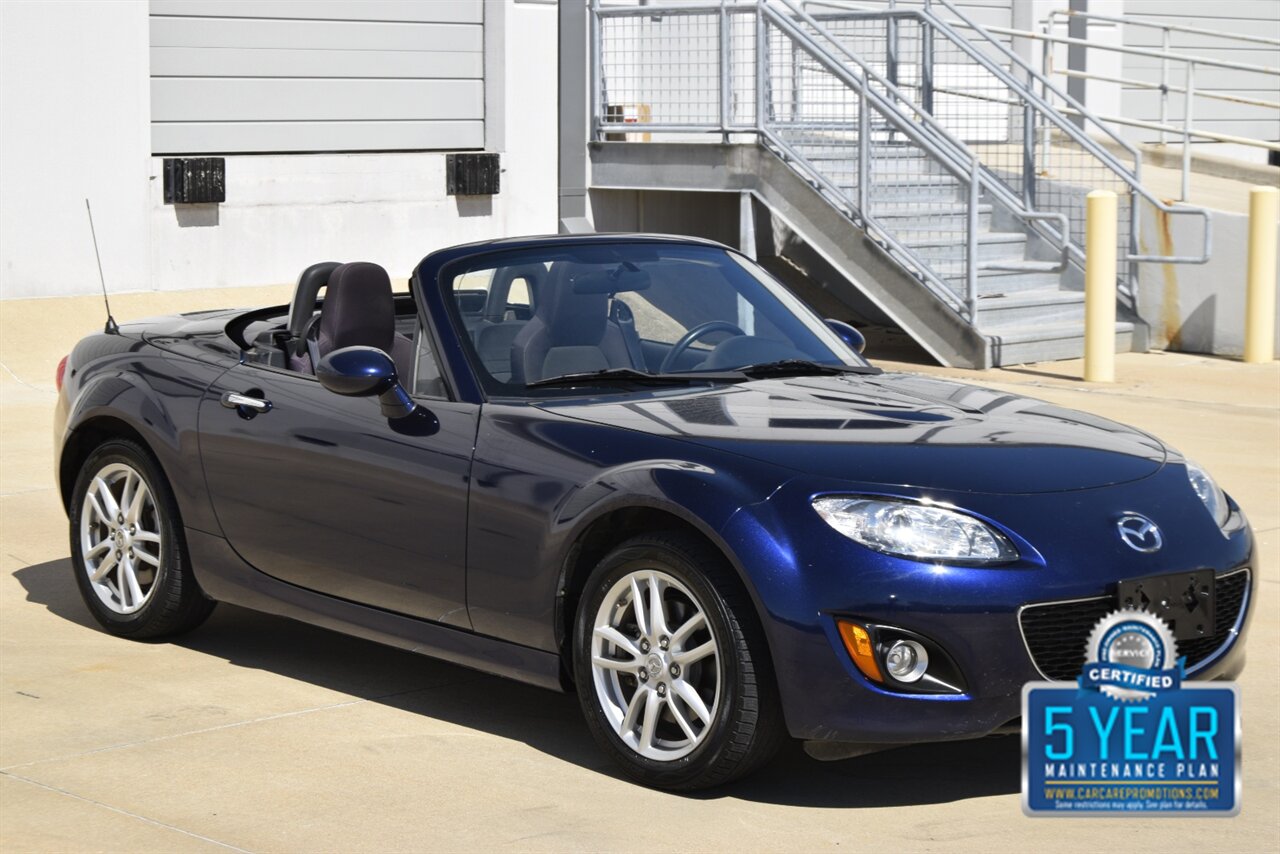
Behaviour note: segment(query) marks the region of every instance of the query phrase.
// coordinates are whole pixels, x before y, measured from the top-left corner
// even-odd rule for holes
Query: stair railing
[[[828,36],[819,24],[789,0],[703,4],[610,6],[591,0],[592,134],[597,139],[690,135],[712,141],[731,141],[735,134],[753,134],[870,237],[897,263],[927,286],[946,305],[973,325],[978,318],[978,243],[982,198],[999,198],[1004,209],[1030,223],[1055,223],[1061,260],[1051,271],[1066,267],[1071,225],[1064,214],[1034,210],[1022,205],[988,174],[972,151],[902,93],[892,82]],[[922,175],[954,181],[954,206],[939,205],[932,199],[895,208],[893,195],[916,190]],[[957,256],[945,262],[927,257],[924,245],[953,248]]]
[[[1133,265],[1139,262],[1204,264],[1213,251],[1211,221],[1205,209],[1187,205],[1171,205],[1148,191],[1141,182],[1141,155],[1135,147],[955,5],[954,0],[924,0],[923,8],[873,10],[841,0],[812,0],[806,5],[834,37],[848,40],[858,21],[890,14],[899,16],[893,39],[881,43],[882,64],[893,69],[903,90],[915,93],[918,101],[977,152],[989,172],[1024,197],[1028,208],[1066,213],[1080,238],[1070,246],[1074,262],[1083,265],[1084,196],[1091,189],[1112,189],[1123,205],[1118,251],[1122,283],[1132,299]],[[1197,217],[1202,221],[1202,251],[1198,254],[1146,253],[1139,251],[1142,200],[1160,216]],[[991,118],[1006,109],[1009,130],[1022,130],[999,139]],[[877,47],[865,41],[857,45],[864,53]],[[914,19],[916,31],[906,25]]]

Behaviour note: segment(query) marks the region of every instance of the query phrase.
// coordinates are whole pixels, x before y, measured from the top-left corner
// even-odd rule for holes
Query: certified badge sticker
[[[1092,630],[1085,651],[1085,665],[1077,683],[1031,682],[1023,690],[1023,809],[1027,815],[1235,815],[1239,810],[1240,776],[1238,686],[1229,683],[1184,683],[1184,660],[1176,657],[1177,643],[1166,622],[1149,612],[1125,608],[1103,617]]]

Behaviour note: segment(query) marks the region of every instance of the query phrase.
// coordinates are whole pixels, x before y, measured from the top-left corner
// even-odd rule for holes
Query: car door
[[[470,628],[465,606],[465,533],[470,471],[480,406],[446,399],[430,353],[422,349],[423,336],[419,334],[417,401],[434,419],[429,430],[405,431],[380,414],[377,399],[344,397],[326,390],[310,375],[249,363],[237,365],[219,378],[202,399],[199,418],[201,456],[210,495],[222,531],[233,548],[255,569],[288,583],[347,600],[421,618]]]

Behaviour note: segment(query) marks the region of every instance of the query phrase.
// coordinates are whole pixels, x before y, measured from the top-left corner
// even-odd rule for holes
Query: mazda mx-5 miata
[[[970,738],[1017,730],[1024,682],[1078,676],[1092,626],[1123,603],[1149,608],[1170,622],[1193,679],[1231,678],[1241,670],[1253,582],[1253,536],[1240,510],[1205,472],[1148,433],[1014,394],[871,367],[852,326],[822,319],[746,256],[708,241],[646,235],[588,235],[493,241],[434,252],[416,267],[407,294],[395,295],[385,271],[373,263],[316,263],[301,274],[291,306],[185,314],[118,326],[82,340],[58,370],[57,475],[69,517],[74,578],[92,614],[111,633],[140,639],[174,634],[197,627],[219,600],[301,620],[579,696],[591,732],[631,778],[660,788],[693,789],[724,783],[760,766],[788,734],[827,759],[891,744]]]

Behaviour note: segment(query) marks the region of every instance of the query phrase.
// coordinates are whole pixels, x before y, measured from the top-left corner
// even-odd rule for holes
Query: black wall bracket
[[[500,192],[500,157],[498,153],[484,152],[476,153],[451,153],[446,155],[446,190],[448,195],[494,195]]]
[[[165,204],[200,204],[225,202],[225,158],[219,157],[199,158],[165,158],[163,162],[163,191]]]

